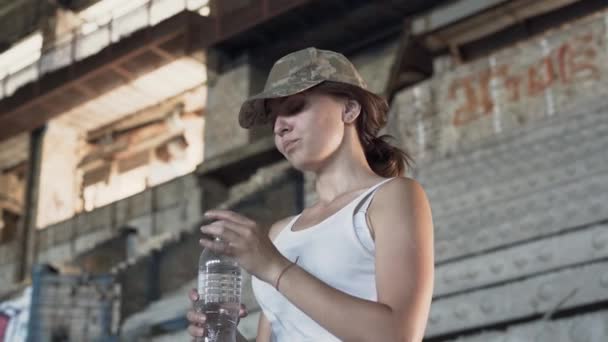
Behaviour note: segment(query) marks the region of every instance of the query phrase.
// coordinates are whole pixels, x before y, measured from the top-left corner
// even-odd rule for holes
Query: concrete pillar
[[[27,278],[36,258],[36,220],[38,208],[37,208],[39,189],[39,185],[43,143],[46,129],[45,125],[32,131],[30,140],[26,189],[24,205],[24,218],[23,223],[19,230],[18,239],[20,246],[18,250],[19,256],[17,260],[21,262],[17,270],[17,275],[16,277],[18,281]]]

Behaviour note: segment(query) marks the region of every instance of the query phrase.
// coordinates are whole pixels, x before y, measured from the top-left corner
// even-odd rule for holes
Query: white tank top
[[[377,300],[375,277],[375,246],[367,224],[366,213],[373,196],[379,187],[393,178],[388,178],[371,187],[344,207],[317,225],[298,231],[292,231],[292,226],[302,214],[294,217],[273,241],[280,253],[293,262],[299,257],[297,264],[302,268],[330,286],[353,296],[373,301]],[[256,298],[271,326],[271,342],[339,341],[339,339],[326,330],[291,303],[271,285],[252,277],[252,287]],[[348,314],[344,313],[346,321]]]

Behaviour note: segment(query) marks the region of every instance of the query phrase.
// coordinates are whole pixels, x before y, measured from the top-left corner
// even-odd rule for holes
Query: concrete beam
[[[419,35],[431,32],[450,25],[498,5],[505,4],[511,0],[488,0],[484,1],[470,0],[459,0],[438,8],[426,14],[421,15],[415,18],[412,23],[412,30],[415,35]]]
[[[412,23],[412,30],[414,35],[425,36],[425,42],[428,48],[435,51],[447,47],[461,45],[482,38],[528,19],[574,3],[581,0],[549,0],[534,2],[523,0],[488,0],[483,2],[474,0],[460,0],[415,18]]]
[[[539,316],[549,317],[563,310],[578,309],[598,303],[605,303],[608,298],[608,276],[605,272],[607,265],[605,261],[534,277],[500,286],[454,296],[434,301],[431,309],[429,321],[425,337],[435,337],[475,329],[481,330],[489,327],[521,319],[532,319]]]

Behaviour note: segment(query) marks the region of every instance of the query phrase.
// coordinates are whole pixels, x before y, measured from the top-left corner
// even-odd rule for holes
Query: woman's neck
[[[348,144],[342,148],[329,160],[325,166],[315,172],[315,189],[321,203],[329,203],[338,197],[342,195],[365,187],[376,182],[382,178],[373,172],[366,159],[362,148],[356,144]]]

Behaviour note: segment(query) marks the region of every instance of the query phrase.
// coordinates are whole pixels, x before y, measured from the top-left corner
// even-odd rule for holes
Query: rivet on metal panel
[[[438,313],[431,313],[429,320],[431,325],[438,324],[441,320],[441,315]]]
[[[498,235],[501,239],[505,239],[505,238],[509,237],[510,233],[510,229],[507,227],[503,227],[505,228],[500,228],[498,231]]]
[[[466,240],[465,239],[459,238],[459,239],[455,241],[455,244],[458,249],[458,250],[462,251],[466,250],[467,244]]]
[[[469,311],[467,307],[463,305],[460,305],[454,312],[454,316],[459,319],[465,319],[468,317],[469,313]]]
[[[514,265],[519,268],[521,268],[525,267],[528,263],[528,259],[524,256],[517,256],[514,261]]]
[[[552,260],[553,256],[553,251],[547,248],[544,248],[546,249],[541,250],[537,256],[537,259],[540,261],[544,262],[548,262]]]
[[[472,280],[476,278],[479,274],[479,270],[474,268],[469,268],[465,273],[465,275],[467,278]]]
[[[593,248],[597,250],[601,250],[608,246],[608,232],[606,231],[600,231],[602,232],[597,232],[593,235],[592,240],[592,244]]]
[[[436,249],[438,256],[440,256],[447,252],[448,247],[447,243],[445,241],[441,241],[437,243]]]
[[[448,284],[452,282],[454,279],[455,278],[453,274],[449,270],[445,272],[443,278],[444,283]]]
[[[608,288],[608,274],[605,274],[601,276],[600,281],[601,286],[605,288]]]
[[[495,306],[491,299],[492,298],[486,297],[484,298],[482,298],[481,302],[480,307],[483,313],[488,314],[494,312],[495,308]]]
[[[604,208],[605,207],[601,204],[598,203],[590,206],[589,207],[589,211],[591,215],[597,215],[601,214]]]
[[[554,296],[555,292],[555,290],[554,286],[549,283],[544,283],[539,286],[537,294],[539,299],[546,301],[550,300]]]
[[[576,342],[592,342],[592,334],[595,329],[590,329],[590,322],[586,320],[581,319],[573,322],[568,331],[569,336],[571,341]]]
[[[492,273],[497,274],[501,273],[504,267],[504,265],[500,263],[495,263],[490,266],[490,271],[491,269]]]
[[[477,235],[477,242],[481,244],[483,244],[487,243],[489,239],[489,235],[488,233],[484,231],[480,231]]]

